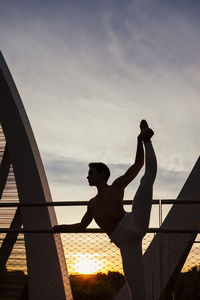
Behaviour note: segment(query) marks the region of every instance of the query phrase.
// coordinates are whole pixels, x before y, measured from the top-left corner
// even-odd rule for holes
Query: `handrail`
[[[174,228],[167,227],[163,228],[149,228],[147,231],[147,233],[160,233],[158,232],[165,233],[200,233],[200,228]],[[17,230],[5,228],[0,228],[0,233],[9,233],[7,232],[16,233],[51,233],[55,234],[60,232],[58,232],[55,233],[52,229],[23,229]],[[99,228],[89,228],[87,229],[82,231],[74,232],[76,231],[71,231],[61,232],[62,233],[105,233],[104,231]]]
[[[88,205],[89,201],[56,201],[56,202],[34,203],[28,203],[4,202],[0,202],[0,207],[35,207],[58,206],[83,206]],[[159,228],[149,228],[147,232],[150,233],[157,233],[161,232],[166,233],[200,233],[200,227],[198,228],[165,228],[161,227]],[[158,199],[154,199],[151,204],[158,204],[159,206],[165,204],[200,204],[200,199],[162,199],[164,200]],[[51,229],[36,229],[32,228],[28,229],[18,229],[0,228],[0,232],[3,233],[9,233],[7,232],[16,233],[56,233]],[[77,232],[79,233],[104,233],[104,231],[99,228],[88,228],[85,230]],[[125,205],[131,205],[133,201],[131,200],[124,200],[123,203]],[[64,232],[61,233],[78,233],[76,232],[71,232],[68,231]]]
[[[33,207],[52,206],[83,206],[88,205],[89,201],[52,201],[54,202],[36,203],[26,203],[6,202],[0,202],[0,207]],[[200,204],[200,199],[167,199],[159,200],[161,199],[156,199],[152,201],[152,204],[160,204],[160,202],[163,204]],[[133,200],[124,200],[123,203],[123,205],[131,205],[133,202]]]

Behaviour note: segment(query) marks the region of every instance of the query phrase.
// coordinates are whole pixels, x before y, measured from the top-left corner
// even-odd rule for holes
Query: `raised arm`
[[[140,134],[137,139],[137,148],[136,152],[135,161],[133,165],[126,171],[126,173],[115,180],[112,185],[113,186],[117,189],[124,189],[137,175],[142,167],[144,163],[144,151],[142,139],[142,135]]]
[[[90,208],[89,205],[88,206],[87,210],[80,223],[71,224],[67,225],[57,225],[53,227],[53,231],[56,233],[73,232],[81,232],[85,231],[86,227],[90,224],[93,218],[93,216]]]

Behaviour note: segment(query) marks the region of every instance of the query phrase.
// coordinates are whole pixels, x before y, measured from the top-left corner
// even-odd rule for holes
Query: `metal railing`
[[[94,273],[100,272],[105,273],[109,271],[123,273],[120,253],[118,248],[116,248],[114,244],[110,243],[108,236],[99,228],[88,228],[82,232],[73,232],[61,233],[61,236],[69,274]],[[157,233],[162,233],[166,235],[172,233],[193,233],[197,235],[192,248],[183,268],[183,272],[199,264],[200,247],[199,249],[200,237],[200,228],[160,228],[163,221],[163,205],[177,205],[186,204],[191,205],[200,204],[200,199],[187,199],[179,200],[167,199],[159,200],[153,200],[153,205],[158,205],[159,209],[158,213],[159,223],[159,227],[152,227],[148,229],[148,231],[143,240],[143,251],[144,253]],[[7,233],[18,234],[18,237],[11,253],[8,259],[6,266],[9,271],[20,270],[27,274],[24,234],[29,234],[33,233],[40,234],[46,234],[48,233],[55,234],[52,229],[42,229],[28,228],[24,229],[6,228],[0,228],[0,248],[5,238]],[[59,201],[57,202],[35,203],[24,204],[20,203],[0,203],[0,210],[4,208],[13,209],[13,208],[36,207],[55,206],[53,207],[66,206],[87,206],[89,201]],[[132,205],[132,200],[124,200],[123,205]],[[162,269],[162,263],[160,265]]]
[[[161,232],[172,233],[179,233],[183,232],[183,233],[187,232],[200,233],[200,228],[186,228],[187,227],[175,228],[170,227],[160,228],[163,222],[162,215],[163,215],[162,210],[162,205],[173,205],[173,204],[177,205],[186,204],[191,205],[196,204],[200,204],[200,199],[184,199],[180,200],[168,199],[157,199],[152,201],[152,205],[159,205],[159,228],[155,227],[148,229],[147,233],[157,233]],[[46,207],[51,206],[55,207],[64,206],[87,206],[90,201],[53,201],[55,202],[37,203],[25,203],[27,204],[22,203],[10,202],[11,203],[5,202],[7,203],[0,202],[0,209],[5,207],[9,208],[36,207]],[[54,233],[53,230],[47,229],[31,229],[33,228],[26,229],[22,229],[18,230],[7,228],[0,228],[0,232],[5,233],[9,232],[30,233]],[[87,228],[86,230],[82,231],[82,233],[104,233],[100,228]],[[131,200],[124,200],[122,205],[132,205],[133,201]],[[1,214],[0,217],[1,219]],[[70,232],[65,232],[68,233]]]

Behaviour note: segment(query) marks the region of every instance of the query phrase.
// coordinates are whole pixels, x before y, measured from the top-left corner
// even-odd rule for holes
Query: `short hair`
[[[89,162],[89,167],[91,168],[95,168],[98,173],[102,173],[100,172],[104,173],[104,177],[106,181],[107,182],[110,176],[110,171],[107,165],[101,162],[91,162],[90,164]]]

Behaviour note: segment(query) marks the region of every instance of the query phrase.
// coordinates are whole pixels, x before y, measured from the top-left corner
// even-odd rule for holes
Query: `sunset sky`
[[[158,174],[154,190],[154,198],[176,198],[199,155],[200,144],[199,131],[200,91],[200,2],[195,0],[185,1],[167,0],[163,1],[145,0],[127,1],[109,0],[61,0],[57,1],[21,0],[16,1],[0,0],[0,47],[19,91],[35,135],[47,175],[53,200],[89,200],[95,193],[95,188],[89,188],[87,182],[88,163],[92,161],[103,161],[110,167],[112,174],[110,181],[124,173],[134,160],[137,136],[139,132],[139,121],[145,117],[155,132],[153,140],[158,160]],[[78,221],[85,208],[76,208],[58,210],[59,222]],[[143,171],[135,182],[127,188],[125,199],[132,199]]]

